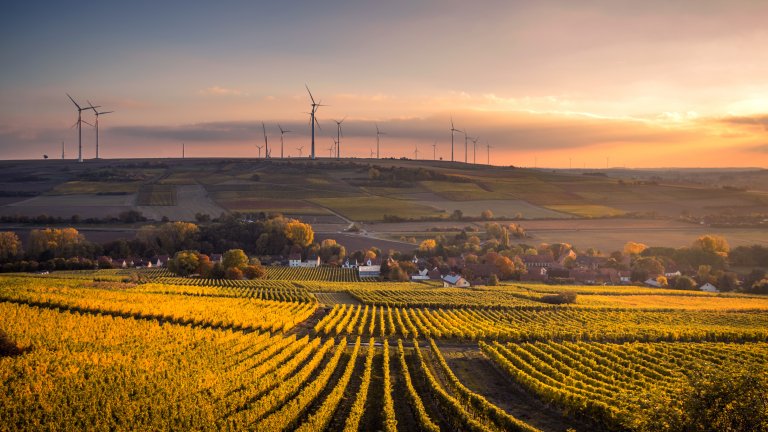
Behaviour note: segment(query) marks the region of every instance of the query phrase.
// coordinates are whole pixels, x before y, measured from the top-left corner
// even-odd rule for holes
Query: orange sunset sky
[[[285,155],[294,157],[309,150],[308,99],[305,82],[324,105],[318,112],[317,156],[327,157],[336,129],[332,120],[345,118],[342,156],[367,157],[376,144],[375,123],[382,131],[382,157],[413,157],[417,145],[420,158],[436,158],[450,159],[450,118],[478,142],[477,163],[486,163],[486,146],[491,145],[491,164],[566,168],[645,167],[768,167],[768,1],[478,1],[397,1],[379,2],[328,1],[244,2],[136,2],[8,4],[0,17],[0,159],[60,158],[62,140],[68,158],[77,157],[76,112],[65,91],[83,104],[88,100],[116,113],[101,117],[101,157],[179,157],[184,142],[188,157],[223,156],[254,157],[263,141],[261,123],[265,122],[274,157],[279,143],[278,123],[293,132],[285,135]],[[94,157],[94,130],[84,125],[83,144],[85,158]],[[464,161],[464,136],[456,135],[456,160]]]

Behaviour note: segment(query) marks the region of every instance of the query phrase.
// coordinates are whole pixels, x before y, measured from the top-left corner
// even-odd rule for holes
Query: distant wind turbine
[[[469,137],[466,131],[467,130],[463,131],[464,136],[465,150],[465,163],[468,163],[468,140],[472,138],[470,137]]]
[[[96,144],[96,159],[99,159],[99,116],[115,112],[113,111],[108,111],[100,112],[95,109],[92,104],[88,100],[89,106],[90,104],[95,114]]]
[[[374,156],[374,151],[371,147],[370,152],[370,158],[373,158]]]
[[[65,158],[65,150],[64,141],[62,141],[61,144],[61,159],[64,160]]]
[[[415,156],[414,160],[418,160],[418,152],[419,154],[418,147],[418,143],[415,144],[415,148],[414,152]]]
[[[262,125],[263,133],[265,144],[265,158],[269,158],[270,156],[269,148],[268,143],[268,139],[264,122],[262,120]]]
[[[450,127],[451,135],[451,162],[455,161],[454,160],[454,133],[456,132],[463,133],[463,131],[459,130],[454,127],[454,125],[452,117],[451,118],[451,129]]]
[[[432,146],[433,148],[433,160],[436,160],[436,153],[437,141],[436,139]]]
[[[333,145],[332,145],[328,148],[329,152],[329,159],[333,157],[334,150],[336,149],[336,143],[335,139],[331,137],[332,141],[333,141]]]
[[[476,164],[477,162],[476,155],[477,157],[477,142],[479,139],[479,137],[475,137],[473,138],[469,138],[472,140],[473,144],[473,164]]]
[[[261,149],[265,146],[261,145],[256,145],[256,147],[257,147],[259,151],[258,156],[258,158],[261,158]]]
[[[486,145],[487,149],[487,164],[490,165],[490,150],[492,147],[487,141]]]
[[[337,137],[335,141],[337,156],[336,154],[337,159],[340,159],[340,139],[343,135],[342,131],[341,130],[341,125],[344,121],[347,118],[345,117],[340,121],[334,120],[334,121],[337,125]]]
[[[305,147],[301,146],[296,148],[299,152],[299,158],[301,158],[303,153],[303,148]]]
[[[380,160],[380,135],[386,135],[386,133],[380,131],[377,124],[375,124],[376,128],[376,145],[377,143],[376,152],[376,158]]]
[[[82,151],[82,126],[81,128],[83,122],[82,117],[82,111],[98,108],[100,106],[94,106],[82,107],[67,93],[68,97],[76,107],[78,111],[78,118],[75,124],[78,128],[78,162],[83,162]]]
[[[311,92],[306,84],[304,84],[309,94],[311,101],[312,101],[311,106],[312,108],[310,113],[311,137],[311,159],[315,159],[315,124],[320,129],[319,123],[316,118],[316,114],[317,110],[320,106],[327,106],[320,103],[316,103]]]
[[[285,130],[278,124],[279,129],[281,134],[281,148],[280,157],[283,158],[284,158],[284,151],[283,153],[284,146],[284,142],[283,137],[285,133],[288,133],[292,131],[288,130]]]

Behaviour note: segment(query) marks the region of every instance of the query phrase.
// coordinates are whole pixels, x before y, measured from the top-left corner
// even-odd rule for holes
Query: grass
[[[459,201],[484,200],[499,200],[508,199],[509,195],[496,191],[490,191],[482,188],[478,185],[474,183],[461,183],[437,181],[423,181],[421,183],[425,188],[442,197],[450,200]]]
[[[606,217],[623,215],[625,212],[621,210],[603,205],[587,204],[583,204],[579,205],[547,205],[546,208],[560,212],[572,214],[577,216],[589,218],[592,217]]]
[[[400,200],[382,197],[371,196],[352,198],[321,198],[311,199],[310,201],[333,210],[352,220],[361,221],[382,221],[385,215],[390,215],[405,218],[438,217],[446,214],[431,207],[421,205],[412,201]]]

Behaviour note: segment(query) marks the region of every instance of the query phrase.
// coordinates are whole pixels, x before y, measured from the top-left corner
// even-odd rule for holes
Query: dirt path
[[[600,430],[599,426],[565,415],[559,408],[549,406],[527,392],[500,370],[479,349],[457,348],[445,348],[441,346],[440,349],[452,371],[467,388],[483,396],[490,402],[496,405],[515,417],[544,431],[565,431],[570,428],[579,431],[596,431]]]

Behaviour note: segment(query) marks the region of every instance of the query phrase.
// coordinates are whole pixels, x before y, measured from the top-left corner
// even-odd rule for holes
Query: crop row
[[[558,308],[536,309],[438,309],[359,305],[337,305],[313,328],[317,333],[328,335],[398,336],[406,338],[429,337],[433,338],[484,339],[505,341],[562,340],[627,341],[701,341],[768,341],[768,315],[758,312],[672,311],[646,311]]]

